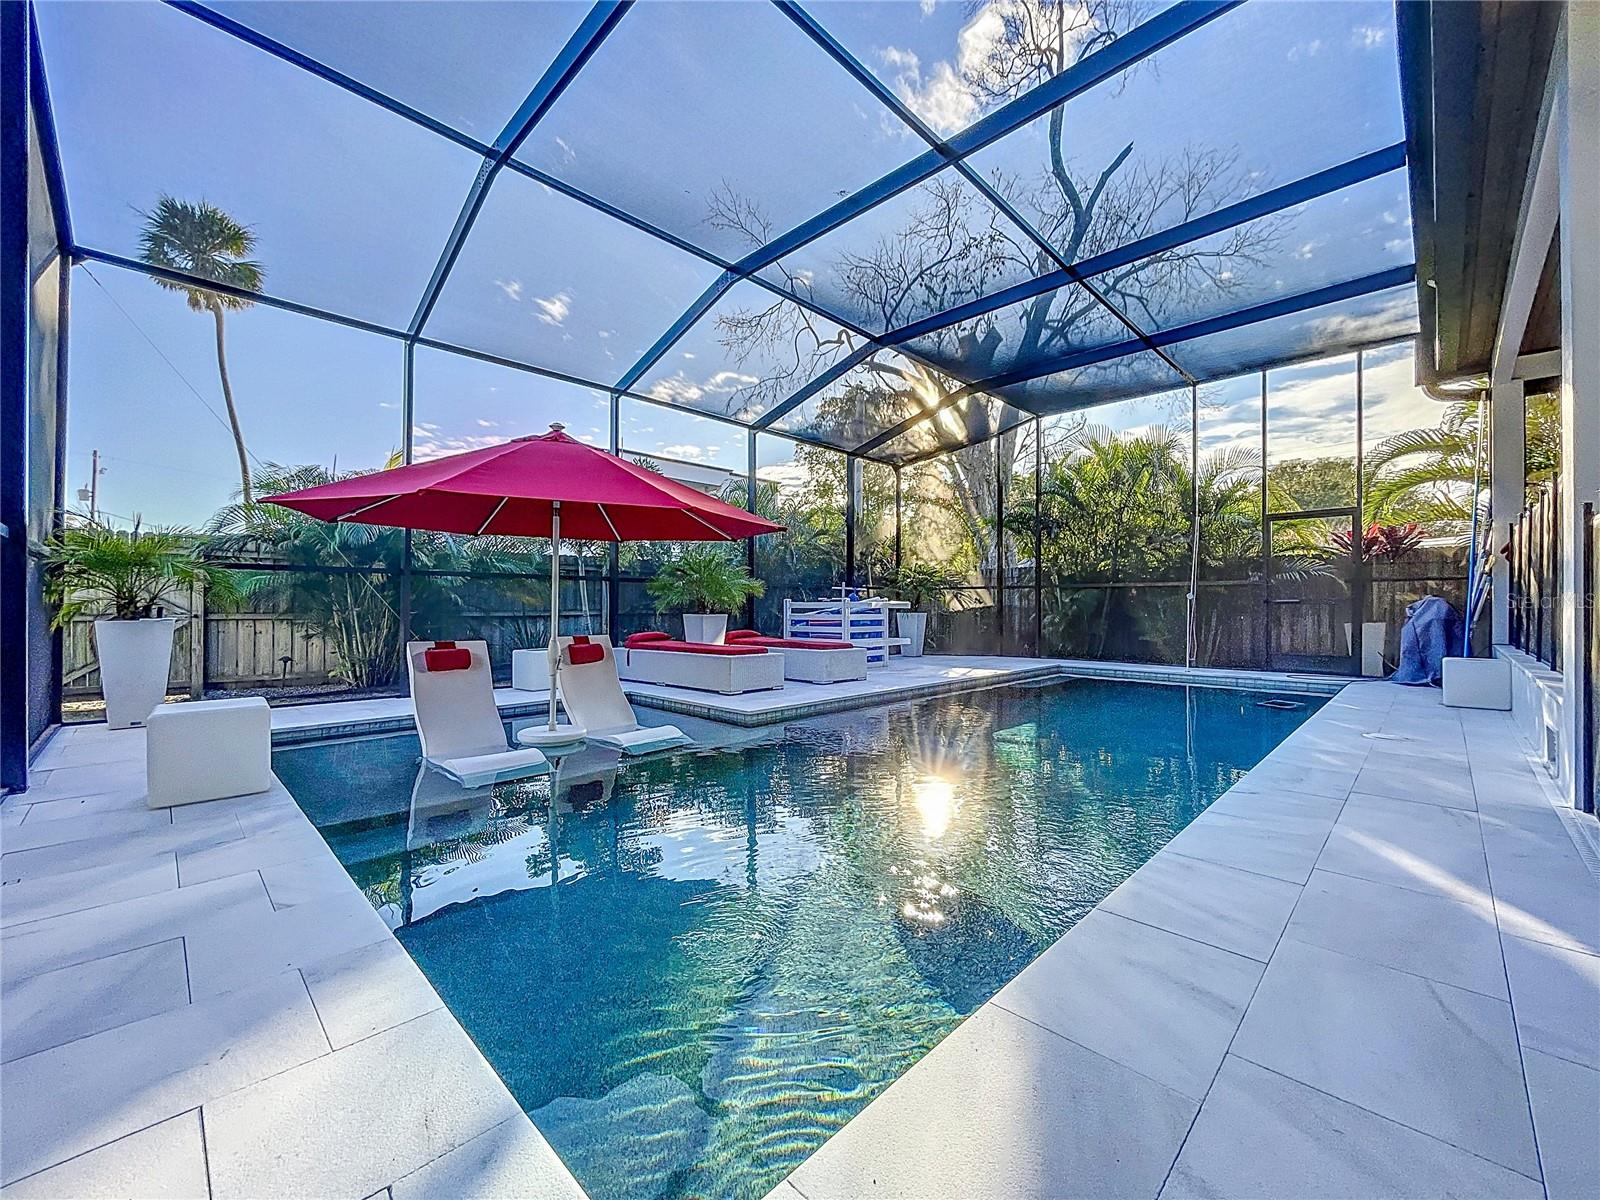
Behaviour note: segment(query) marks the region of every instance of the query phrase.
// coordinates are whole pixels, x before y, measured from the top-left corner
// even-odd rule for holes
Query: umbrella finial
[[[564,423],[560,422],[550,422],[550,430],[553,432],[560,432],[564,431],[565,427]]]

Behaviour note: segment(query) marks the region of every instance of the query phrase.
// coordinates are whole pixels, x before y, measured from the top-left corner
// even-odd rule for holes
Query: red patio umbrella
[[[559,658],[556,641],[559,629],[559,556],[562,535],[585,540],[608,541],[663,540],[730,541],[780,531],[785,527],[701,493],[635,463],[573,439],[555,422],[548,433],[520,438],[499,445],[269,497],[263,500],[330,522],[352,522],[471,535],[493,534],[551,539],[550,732],[555,732],[555,696]]]

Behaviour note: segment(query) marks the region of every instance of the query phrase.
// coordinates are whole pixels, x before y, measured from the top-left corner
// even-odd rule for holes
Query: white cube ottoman
[[[1447,657],[1442,660],[1442,701],[1445,706],[1506,711],[1512,709],[1511,680],[1511,664],[1503,659]]]
[[[270,764],[271,746],[270,711],[265,699],[257,697],[158,706],[147,722],[147,772],[149,808],[163,808],[267,791],[274,785]]]

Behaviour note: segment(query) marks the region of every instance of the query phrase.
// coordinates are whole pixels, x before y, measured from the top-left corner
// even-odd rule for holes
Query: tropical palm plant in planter
[[[178,528],[121,532],[98,524],[68,526],[45,544],[46,596],[55,609],[52,626],[59,630],[81,616],[95,614],[94,638],[108,723],[114,729],[141,725],[165,697],[176,619],[155,615],[178,594],[186,594],[197,585],[205,588],[210,606],[225,609],[238,602],[238,589],[234,574],[202,560],[196,535]]]
[[[910,610],[896,612],[897,635],[907,640],[900,651],[904,657],[920,657],[924,650],[928,612],[947,590],[959,582],[954,573],[944,568],[924,563],[907,563],[892,573],[888,581],[888,590],[910,605]]]
[[[663,565],[656,576],[646,586],[660,614],[677,611],[683,614],[686,641],[713,644],[721,644],[725,638],[728,615],[742,607],[747,600],[764,594],[764,584],[751,576],[725,550],[709,547],[695,547],[684,551]]]

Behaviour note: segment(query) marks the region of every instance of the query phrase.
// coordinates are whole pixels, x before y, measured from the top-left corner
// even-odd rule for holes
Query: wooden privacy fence
[[[307,623],[285,614],[244,612],[206,613],[201,592],[164,595],[159,608],[161,615],[177,618],[169,677],[169,690],[199,697],[208,688],[302,687],[326,683],[338,673],[341,664],[336,649]],[[100,693],[100,677],[92,640],[93,615],[75,618],[63,631],[63,695],[71,699]],[[196,624],[204,624],[204,638],[194,638]]]

